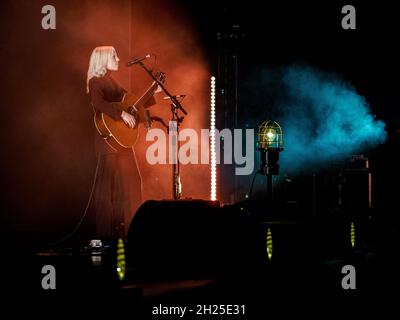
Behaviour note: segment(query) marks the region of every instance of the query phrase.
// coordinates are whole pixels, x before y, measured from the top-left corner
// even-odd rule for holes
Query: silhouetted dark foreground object
[[[141,206],[131,223],[128,234],[127,253],[128,274],[137,279],[174,279],[179,278],[218,277],[241,273],[256,266],[263,255],[263,236],[261,225],[256,223],[252,218],[237,206],[220,207],[218,202],[199,200],[182,200],[178,201],[148,201]]]

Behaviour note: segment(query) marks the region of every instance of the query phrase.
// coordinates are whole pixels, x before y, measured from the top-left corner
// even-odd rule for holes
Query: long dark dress
[[[92,208],[94,209],[96,217],[96,237],[125,237],[131,220],[141,203],[141,179],[136,160],[135,154],[133,149],[125,149],[121,151],[117,151],[110,147],[100,135],[96,131],[95,140],[95,147],[98,160],[97,172],[94,191],[92,201]],[[122,111],[118,108],[118,104],[122,99],[126,91],[108,74],[103,77],[94,77],[89,82],[89,91],[91,103],[93,108],[106,114],[116,120],[120,120]]]

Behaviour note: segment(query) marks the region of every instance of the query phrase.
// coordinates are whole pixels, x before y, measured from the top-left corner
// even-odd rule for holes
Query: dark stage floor
[[[3,270],[2,293],[21,306],[37,305],[44,301],[53,306],[67,307],[69,313],[82,307],[93,315],[107,311],[116,314],[131,315],[141,319],[180,318],[181,314],[168,315],[155,313],[171,313],[186,308],[183,318],[204,319],[224,318],[229,319],[257,319],[274,314],[285,316],[321,316],[325,314],[359,314],[369,308],[394,307],[393,300],[399,284],[398,233],[395,222],[388,224],[375,218],[354,220],[355,234],[347,233],[347,217],[337,216],[326,218],[312,217],[295,219],[293,215],[280,213],[285,220],[257,215],[254,210],[260,203],[243,203],[225,207],[203,217],[207,224],[202,224],[197,228],[188,220],[182,220],[178,224],[170,214],[170,223],[160,222],[165,228],[163,232],[147,211],[148,220],[137,218],[137,229],[132,229],[124,246],[126,262],[126,277],[121,282],[117,275],[117,248],[115,239],[103,239],[102,248],[91,247],[85,239],[50,247],[29,248],[29,252],[5,251],[2,260],[12,262]],[[56,273],[56,290],[43,290],[42,285],[42,268],[46,265],[54,266]],[[342,268],[349,265],[355,268],[355,289],[344,289]],[[142,228],[147,230],[146,236],[140,233]],[[141,247],[132,245],[133,238]],[[222,219],[214,218],[217,211]],[[233,217],[228,222],[226,213]],[[229,305],[229,312],[238,314],[225,314]],[[152,230],[145,223],[152,223]],[[272,246],[266,241],[272,238]]]

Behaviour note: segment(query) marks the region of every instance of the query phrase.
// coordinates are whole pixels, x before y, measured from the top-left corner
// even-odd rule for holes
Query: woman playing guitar
[[[117,135],[108,131],[104,134],[100,129],[115,128],[129,131],[125,135],[136,134],[139,121],[139,114],[133,114],[128,110],[138,110],[133,103],[128,103],[130,95],[111,77],[111,72],[118,70],[119,59],[113,46],[103,46],[94,48],[90,58],[87,76],[87,91],[90,96],[91,104],[95,112],[95,120],[98,133],[95,137],[95,146],[98,159],[98,164],[94,190],[91,204],[96,214],[96,237],[125,237],[130,221],[141,203],[141,179],[132,145],[125,145],[111,144],[111,139],[115,143],[118,139],[114,139]],[[149,106],[156,103],[152,91],[144,106]]]

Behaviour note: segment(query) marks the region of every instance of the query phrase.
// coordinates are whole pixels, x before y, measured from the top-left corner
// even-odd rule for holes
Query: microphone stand
[[[180,147],[179,134],[179,128],[184,118],[184,116],[188,114],[181,104],[178,100],[176,96],[171,95],[161,82],[153,75],[152,71],[147,68],[141,60],[137,64],[141,66],[146,72],[159,86],[169,98],[171,101],[170,109],[172,113],[171,119],[169,123],[169,127],[167,127],[167,131],[169,136],[170,136],[172,132],[172,145],[177,147],[173,149],[174,154],[172,164],[172,195],[174,200],[180,200],[182,192],[181,189],[180,171],[179,162],[179,151]],[[185,115],[183,116],[179,116],[179,109]],[[160,118],[154,117],[154,120],[159,121]]]

